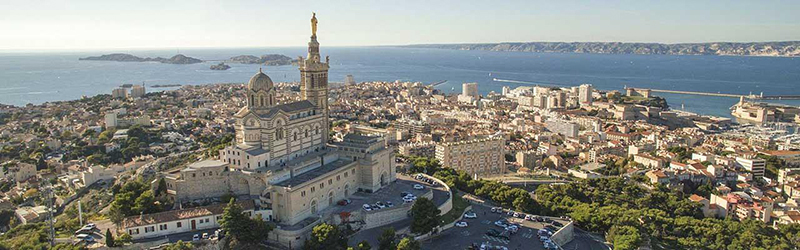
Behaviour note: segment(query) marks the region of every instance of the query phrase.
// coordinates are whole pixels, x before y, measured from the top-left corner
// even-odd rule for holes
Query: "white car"
[[[192,240],[193,241],[199,241],[200,239],[200,235],[198,234],[194,234]]]
[[[469,212],[469,213],[464,214],[464,218],[470,219],[474,219],[477,218],[477,214],[473,212]]]
[[[413,187],[414,189],[419,190],[423,190],[424,188],[425,187],[419,184],[415,184]]]
[[[509,225],[504,222],[505,221],[500,220],[498,221],[497,221],[494,223],[495,225],[500,227],[505,228]]]
[[[464,221],[463,221],[456,223],[455,226],[458,227],[467,227],[468,225],[468,223]]]
[[[372,209],[370,205],[368,204],[363,204],[362,207],[365,211],[372,211]]]

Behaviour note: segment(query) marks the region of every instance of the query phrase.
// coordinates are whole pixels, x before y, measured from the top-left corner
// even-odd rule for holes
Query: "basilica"
[[[280,226],[276,233],[284,237],[302,233],[287,231],[295,228],[302,231],[312,224],[330,220],[338,215],[324,213],[326,209],[358,192],[372,193],[388,185],[396,179],[393,150],[387,147],[383,137],[357,134],[345,134],[343,141],[329,142],[328,80],[329,58],[321,58],[316,32],[317,19],[312,17],[312,30],[306,58],[300,57],[299,63],[301,100],[287,103],[276,103],[276,89],[271,78],[260,70],[247,83],[246,106],[235,114],[235,141],[232,145],[220,150],[219,158],[196,162],[181,170],[165,174],[168,193],[176,204],[217,198],[227,195],[237,196],[239,201],[248,204],[262,219],[271,221]],[[194,221],[184,223],[189,230],[203,229]],[[218,225],[216,217],[199,221],[211,226]],[[158,236],[158,230],[153,229],[155,234],[145,236]],[[133,224],[147,225],[146,221]],[[168,228],[168,222],[164,222],[164,229]],[[133,218],[132,221],[145,220]]]

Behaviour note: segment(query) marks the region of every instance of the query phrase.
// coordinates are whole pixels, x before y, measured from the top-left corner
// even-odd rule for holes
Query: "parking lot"
[[[478,246],[482,244],[490,245],[496,247],[511,249],[545,249],[543,244],[539,239],[538,230],[551,225],[551,223],[545,222],[526,221],[526,220],[509,216],[505,212],[501,214],[491,212],[491,207],[476,204],[472,205],[473,210],[478,216],[474,219],[461,219],[469,224],[465,228],[457,227],[444,231],[436,238],[429,241],[423,242],[423,249],[447,249],[456,250],[467,249],[474,244]],[[516,233],[509,235],[508,240],[502,237],[486,235],[491,228],[501,232],[506,230],[500,227],[495,225],[495,222],[502,219],[520,225],[520,229]],[[566,225],[569,221],[558,218],[557,222]]]
[[[448,199],[445,193],[440,186],[436,186],[413,179],[410,176],[398,175],[395,182],[388,185],[373,193],[367,193],[359,192],[350,197],[351,203],[344,206],[339,205],[330,207],[330,211],[324,211],[324,213],[334,213],[360,211],[370,213],[378,212],[381,210],[372,210],[368,212],[361,207],[365,204],[375,205],[378,201],[384,204],[391,202],[395,206],[404,204],[401,193],[410,193],[418,197],[422,197],[426,192],[434,191],[433,200],[434,204],[440,205]],[[419,184],[424,187],[421,191],[413,188],[414,184]]]

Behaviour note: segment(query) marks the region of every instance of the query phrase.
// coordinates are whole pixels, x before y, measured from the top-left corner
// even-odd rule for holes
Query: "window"
[[[301,191],[301,197],[305,197],[306,193],[305,191]]]
[[[341,176],[339,175],[337,175],[336,178],[337,181],[339,181]],[[345,174],[346,174],[346,173],[345,172]]]
[[[176,225],[177,229],[178,228],[182,227],[182,223],[181,222],[177,222]]]
[[[346,171],[344,174],[345,179],[346,178],[348,177],[348,173]]]
[[[167,230],[168,228],[167,224],[162,224],[164,225],[159,225],[159,230]]]
[[[196,174],[194,173],[192,173],[192,177],[196,177]]]
[[[331,185],[333,180],[331,179],[329,179],[328,182],[329,185]]]
[[[313,186],[311,189],[312,194],[314,192],[315,190],[315,189]]]
[[[210,219],[208,218],[206,218],[205,221],[207,223],[209,223]]]

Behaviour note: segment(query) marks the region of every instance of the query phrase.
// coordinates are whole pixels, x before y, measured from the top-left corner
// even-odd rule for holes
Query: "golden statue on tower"
[[[317,20],[313,11],[312,13],[311,25],[312,31],[312,36],[316,36],[317,26]]]

